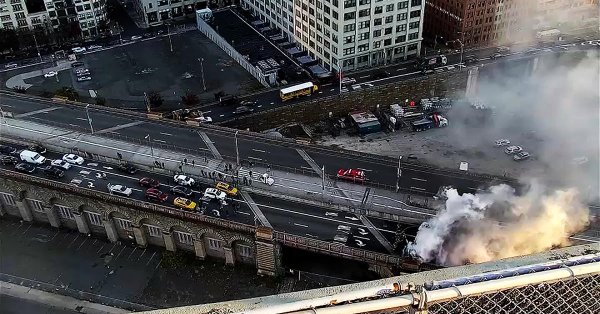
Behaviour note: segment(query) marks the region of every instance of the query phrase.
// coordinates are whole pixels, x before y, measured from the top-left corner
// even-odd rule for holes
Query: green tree
[[[55,94],[56,96],[60,96],[65,97],[69,100],[74,101],[78,101],[79,99],[79,94],[71,87],[67,87],[65,86],[56,91]]]
[[[153,91],[148,93],[147,98],[148,104],[150,109],[155,109],[159,107],[163,104],[164,101],[161,95],[157,92],[156,92]]]
[[[16,31],[13,29],[6,29],[2,28],[4,29],[0,29],[0,44],[1,50],[0,52],[7,51],[11,51],[11,52],[19,50],[19,43]]]
[[[200,101],[199,97],[195,94],[189,91],[185,93],[185,95],[181,97],[181,100],[184,105],[190,107],[197,105]]]
[[[17,86],[13,88],[14,91],[18,93],[25,94],[26,92],[26,88],[22,86]]]

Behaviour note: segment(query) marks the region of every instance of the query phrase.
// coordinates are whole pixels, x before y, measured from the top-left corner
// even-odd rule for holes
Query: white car
[[[530,155],[528,152],[519,152],[513,156],[513,158],[515,161],[519,161],[527,159],[531,156]]]
[[[184,186],[192,186],[195,184],[195,180],[192,178],[185,175],[175,175],[174,177],[174,181],[178,184]]]
[[[92,79],[90,76],[80,76],[82,77],[78,77],[77,80],[79,82],[88,81]]]
[[[84,159],[81,157],[77,155],[73,154],[65,154],[62,158],[62,160],[71,164],[74,164],[81,165],[84,163]]]
[[[102,46],[100,45],[92,45],[88,47],[87,50],[92,50],[102,48]]]
[[[504,146],[511,145],[510,140],[506,139],[499,139],[495,141],[495,146],[499,147]]]
[[[344,85],[349,85],[354,84],[356,83],[356,79],[349,77],[344,77],[343,79],[342,77],[341,83]]]
[[[523,151],[523,148],[520,146],[510,146],[505,149],[505,153],[511,155],[511,154],[515,154],[519,153]]]
[[[53,71],[49,71],[49,72],[44,74],[44,77],[49,78],[53,77],[59,74],[57,73],[59,72]]]
[[[79,75],[80,74],[89,74],[89,69],[85,68],[77,68],[76,70],[75,68],[75,73]]]
[[[7,69],[15,68],[19,66],[18,65],[17,63],[9,63],[11,64],[6,64],[5,67]]]
[[[109,183],[107,186],[108,190],[110,194],[116,194],[124,196],[130,196],[132,193],[132,189],[122,185],[116,184],[114,185]]]
[[[86,48],[82,47],[75,47],[71,49],[73,53],[82,53],[86,52]]]
[[[213,121],[211,117],[205,116],[202,116],[194,118],[194,120],[200,123],[211,123]]]
[[[67,170],[71,168],[72,165],[69,163],[63,160],[57,159],[58,160],[54,160],[51,162],[51,166],[53,166],[59,168],[63,170]]]
[[[215,199],[220,200],[224,200],[226,196],[226,193],[215,188],[207,188],[204,193],[204,198]]]
[[[142,36],[134,35],[136,36],[132,36],[131,39],[133,41],[137,40],[142,39]]]

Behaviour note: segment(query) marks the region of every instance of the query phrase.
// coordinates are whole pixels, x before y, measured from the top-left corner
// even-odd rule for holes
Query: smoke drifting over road
[[[454,188],[446,191],[447,198],[446,205],[436,217],[421,225],[414,243],[409,244],[408,251],[424,260],[450,266],[482,262],[545,251],[551,248],[568,245],[568,236],[583,230],[589,222],[589,209],[581,202],[575,189],[549,191],[535,181],[524,195],[517,196],[512,188],[506,185],[499,185],[491,187],[485,192],[474,194],[459,194]]]

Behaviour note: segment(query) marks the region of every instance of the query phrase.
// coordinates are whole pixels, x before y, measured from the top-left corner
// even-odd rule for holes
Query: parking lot
[[[82,54],[79,59],[90,71],[91,81],[77,82],[75,74],[68,70],[60,71],[58,77],[46,78],[42,76],[29,79],[25,82],[34,85],[30,90],[35,93],[52,92],[61,87],[71,85],[84,97],[89,96],[89,90],[93,90],[108,101],[110,105],[125,108],[145,109],[144,93],[157,92],[164,98],[163,110],[180,107],[181,97],[188,91],[198,95],[200,102],[209,102],[214,100],[214,93],[221,91],[231,94],[244,94],[263,88],[258,82],[219,48],[197,30],[171,35],[171,42],[166,35],[108,48]],[[173,48],[171,53],[171,43]]]

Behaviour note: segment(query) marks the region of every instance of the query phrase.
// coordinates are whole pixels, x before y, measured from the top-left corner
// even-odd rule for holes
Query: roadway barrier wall
[[[200,31],[208,38],[212,41],[218,46],[226,53],[258,80],[262,85],[266,87],[271,87],[266,81],[262,73],[258,69],[248,62],[244,56],[243,56],[236,50],[209,25],[204,21],[201,17],[197,16],[197,26]]]

